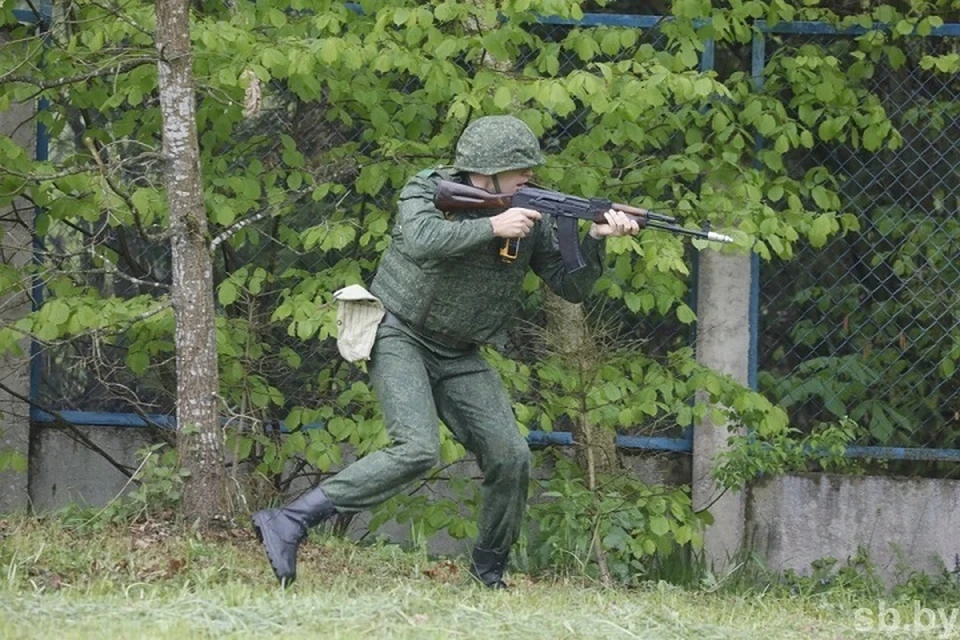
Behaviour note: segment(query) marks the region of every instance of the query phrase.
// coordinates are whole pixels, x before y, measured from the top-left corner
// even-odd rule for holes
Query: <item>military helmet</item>
[[[507,171],[530,168],[544,163],[539,144],[534,132],[523,122],[514,116],[485,116],[473,121],[464,131],[457,143],[455,161],[453,167],[456,171],[460,171],[485,175],[493,175]]]

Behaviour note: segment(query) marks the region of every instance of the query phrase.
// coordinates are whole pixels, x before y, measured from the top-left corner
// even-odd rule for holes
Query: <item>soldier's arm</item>
[[[399,201],[398,231],[403,241],[404,252],[415,260],[435,259],[461,255],[484,245],[494,239],[494,231],[490,219],[485,217],[473,219],[450,221],[433,205],[433,196],[439,177],[419,174],[408,183],[401,193]]]

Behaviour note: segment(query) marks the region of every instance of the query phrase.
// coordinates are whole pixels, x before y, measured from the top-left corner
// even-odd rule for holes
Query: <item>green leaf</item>
[[[237,86],[238,81],[235,69],[228,67],[224,67],[218,72],[217,77],[221,85],[230,86]]]
[[[790,150],[790,143],[787,135],[782,134],[777,137],[774,147],[778,153],[783,154]]]
[[[599,46],[592,37],[582,34],[581,35],[583,36],[578,38],[574,47],[579,58],[583,61],[591,61],[599,52]]]
[[[837,133],[836,123],[832,117],[823,121],[818,128],[818,134],[821,139],[825,141],[829,141],[835,137]]]
[[[696,315],[688,305],[681,303],[677,308],[676,314],[679,321],[684,324],[690,324],[696,321]]]
[[[825,79],[824,81],[816,86],[814,93],[818,100],[825,103],[828,103],[834,100],[837,94],[837,88],[830,79]]]
[[[21,453],[13,449],[3,447],[0,451],[0,471],[11,470],[17,472],[23,472],[27,470],[27,460]]]
[[[236,445],[233,449],[239,461],[246,460],[251,455],[254,442],[252,438],[246,437],[238,438]]]
[[[652,516],[649,521],[649,528],[651,532],[658,536],[662,536],[669,532],[670,529],[669,522],[665,516]]]
[[[900,20],[895,27],[896,32],[902,35],[909,35],[913,33],[914,27],[912,23],[907,20]]]
[[[350,224],[342,223],[331,227],[324,237],[320,244],[320,248],[325,251],[333,249],[341,249],[349,245],[356,237],[356,228]]]
[[[501,109],[505,109],[511,105],[513,101],[513,97],[509,88],[505,86],[501,86],[497,90],[494,97],[494,104]]]
[[[871,435],[880,443],[886,443],[894,431],[894,426],[891,422],[882,408],[876,407],[872,412],[871,418],[869,424],[869,430]]]
[[[805,125],[810,126],[814,125],[819,118],[823,111],[822,109],[816,109],[808,103],[803,103],[798,108],[798,115],[800,119]]]
[[[407,23],[411,16],[411,11],[406,8],[397,8],[394,12],[393,21],[396,26],[401,26]]]
[[[303,174],[298,171],[291,171],[288,175],[287,180],[287,184],[290,189],[294,191],[299,190],[303,183]]]
[[[718,133],[725,130],[730,123],[730,121],[726,114],[721,109],[716,109],[712,117],[711,124],[713,129]]]
[[[677,56],[680,62],[687,68],[693,68],[697,66],[699,61],[699,57],[695,48],[690,45],[682,46],[680,52]]]
[[[267,16],[268,20],[273,26],[278,28],[283,27],[288,22],[285,14],[277,8],[272,7],[267,10]]]
[[[67,322],[70,315],[70,309],[64,302],[55,299],[49,302],[44,306],[47,313],[47,317],[50,322],[56,325],[61,325]]]
[[[956,362],[948,357],[943,359],[940,364],[940,370],[942,375],[946,380],[952,377],[956,370]]]
[[[621,43],[619,33],[615,30],[610,30],[605,32],[601,38],[600,44],[600,48],[602,52],[609,56],[614,56],[620,51]]]
[[[603,386],[603,392],[606,399],[612,402],[618,402],[622,397],[622,393],[619,387],[614,383],[609,383]]]
[[[703,97],[707,97],[711,95],[713,91],[713,82],[708,77],[699,77],[694,82],[694,90],[697,95]]]
[[[214,222],[223,226],[229,226],[236,220],[236,213],[232,205],[229,201],[224,200],[216,205],[211,212]]]
[[[440,451],[441,460],[446,463],[451,463],[461,458],[464,451],[462,445],[459,445],[455,440],[448,438],[441,442]]]
[[[282,153],[283,160],[286,165],[291,168],[299,168],[303,167],[304,161],[302,154],[294,147],[285,147]]]
[[[285,440],[283,446],[284,453],[288,455],[293,454],[299,454],[305,451],[307,444],[306,439],[303,432],[299,430],[289,434]]]
[[[817,248],[824,246],[828,237],[834,229],[835,222],[833,216],[827,215],[819,215],[813,222],[809,235],[811,245]]]
[[[767,136],[775,130],[777,126],[776,121],[771,114],[764,114],[757,123],[757,132],[764,136]]]
[[[831,393],[824,394],[824,407],[836,417],[841,418],[849,413],[845,404],[841,400],[836,393]]]
[[[621,527],[617,526],[612,528],[603,539],[602,544],[605,549],[623,549],[627,547],[631,540],[630,535]]]
[[[235,302],[238,296],[238,291],[236,286],[228,280],[221,283],[218,289],[218,300],[222,306],[228,306],[234,302]]]
[[[457,15],[453,5],[444,3],[435,6],[434,11],[434,15],[435,19],[441,22],[446,22],[452,19]]]
[[[78,322],[82,330],[99,327],[104,320],[101,308],[99,310],[89,306],[80,306],[74,310],[73,318]]]
[[[890,46],[885,49],[891,66],[894,70],[898,70],[906,63],[907,59],[906,55],[900,47],[894,46]]]
[[[830,209],[831,203],[830,193],[821,185],[818,185],[812,189],[811,194],[818,206],[822,209]]]
[[[132,106],[137,106],[141,103],[143,98],[143,94],[138,87],[132,87],[127,94],[127,102]]]
[[[320,59],[327,64],[333,64],[338,60],[340,53],[340,43],[338,39],[327,38],[320,47]]]
[[[137,375],[142,375],[148,367],[150,363],[149,355],[143,351],[132,351],[127,354],[126,363],[133,373]]]
[[[260,59],[264,67],[275,72],[283,72],[287,67],[288,62],[286,56],[276,49],[272,48],[266,48],[260,55]]]
[[[315,334],[317,327],[315,323],[307,320],[303,320],[296,323],[296,336],[302,340],[307,340]]]
[[[862,139],[864,148],[870,151],[876,151],[881,147],[885,136],[883,127],[879,125],[871,125],[864,131]]]

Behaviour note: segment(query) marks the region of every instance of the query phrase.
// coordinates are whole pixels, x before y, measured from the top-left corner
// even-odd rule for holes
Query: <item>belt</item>
[[[464,351],[477,347],[476,343],[456,339],[441,333],[436,332],[423,328],[413,328],[389,311],[386,311],[383,319],[382,324],[411,332],[420,337],[444,347],[456,350]]]

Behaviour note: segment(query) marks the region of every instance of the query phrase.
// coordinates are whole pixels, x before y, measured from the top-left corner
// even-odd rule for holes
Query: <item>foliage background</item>
[[[928,195],[903,201],[887,188],[892,174],[903,171],[905,147],[922,159],[931,140],[942,155],[933,175],[957,170],[956,39],[922,37],[958,15],[955,1],[855,5],[847,2],[674,2],[662,8],[529,0],[490,3],[265,1],[223,4],[196,2],[193,17],[202,169],[216,266],[221,399],[233,453],[250,462],[266,483],[260,501],[302,476],[315,478],[336,468],[347,451],[361,455],[387,442],[364,373],[336,355],[333,290],[369,280],[389,237],[394,194],[415,170],[451,160],[454,141],[472,116],[512,110],[540,135],[548,160],[537,179],[550,188],[632,202],[727,231],[764,262],[764,287],[779,293],[762,308],[760,395],[696,366],[691,347],[695,253],[688,241],[655,232],[609,242],[609,268],[588,306],[603,349],[588,376],[572,372],[544,347],[537,281],[528,279],[513,340],[504,353],[487,352],[507,383],[523,427],[560,430],[579,416],[624,433],[678,434],[707,409],[690,401],[700,388],[761,436],[812,431],[850,415],[880,444],[952,446],[960,412],[955,366],[960,354],[956,314],[958,196],[949,181],[918,182],[905,192]],[[167,216],[160,187],[159,128],[153,6],[137,1],[55,3],[48,31],[20,23],[9,5],[0,10],[9,37],[1,53],[0,108],[39,99],[35,122],[49,141],[49,154],[38,160],[11,139],[0,136],[0,205],[12,207],[8,223],[30,228],[40,249],[29,268],[0,267],[4,293],[44,291],[33,313],[0,329],[0,349],[16,353],[26,335],[39,343],[44,376],[36,400],[39,408],[170,414],[175,398]],[[762,82],[751,73],[751,38],[757,21],[816,20],[865,32],[834,38],[771,36]],[[601,17],[640,11],[663,14],[648,28],[609,26]],[[895,89],[897,79],[932,89],[928,99],[904,105]],[[851,157],[869,178],[860,192],[849,188]],[[445,437],[441,456],[448,463],[464,455],[460,445]],[[715,53],[712,69],[703,70],[706,51]],[[460,520],[435,517],[440,529]]]

